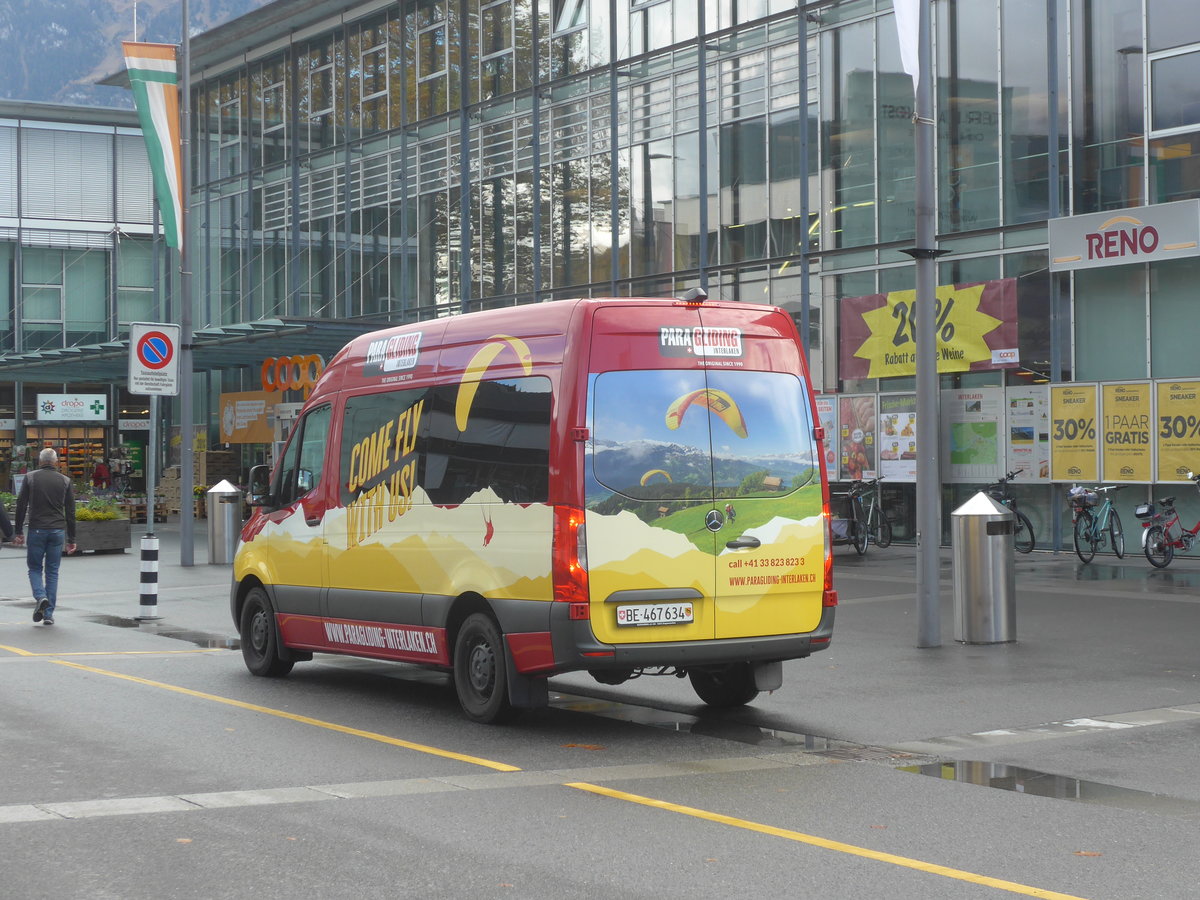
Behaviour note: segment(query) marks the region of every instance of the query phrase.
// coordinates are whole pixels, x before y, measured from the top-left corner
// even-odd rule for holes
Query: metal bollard
[[[148,621],[160,618],[157,614],[159,550],[159,540],[154,533],[146,533],[141,540],[141,553],[139,614],[136,618],[140,621]]]

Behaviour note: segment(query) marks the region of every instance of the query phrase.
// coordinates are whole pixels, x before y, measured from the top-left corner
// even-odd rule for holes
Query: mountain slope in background
[[[130,108],[132,104],[128,90],[99,86],[94,82],[124,67],[120,41],[133,39],[135,5],[139,41],[178,43],[182,35],[181,0],[0,0],[0,99]],[[190,0],[191,35],[200,33],[266,4],[267,0]]]

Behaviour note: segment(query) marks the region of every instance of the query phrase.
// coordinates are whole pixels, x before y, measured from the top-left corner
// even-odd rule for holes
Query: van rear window
[[[794,374],[777,372],[658,369],[608,372],[592,376],[588,401],[592,439],[589,449],[589,503],[611,491],[646,500],[765,496],[782,494],[819,479],[813,437],[813,421],[804,382]]]

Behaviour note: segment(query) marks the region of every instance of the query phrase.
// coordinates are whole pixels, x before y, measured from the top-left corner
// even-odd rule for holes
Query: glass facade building
[[[818,390],[833,393],[912,391],[912,375],[865,377],[838,360],[843,300],[912,289],[915,218],[913,83],[903,70],[891,0],[799,4],[786,0],[410,0],[388,2],[277,2],[194,40],[194,193],[201,321],[230,323],[280,315],[408,321],[567,296],[676,295],[700,285],[714,298],[783,305],[802,325]],[[1014,387],[1034,382],[1183,377],[1198,370],[1182,351],[1196,331],[1187,312],[1200,261],[1196,256],[1096,270],[1052,273],[1048,264],[1048,219],[1200,198],[1200,21],[1186,0],[999,0],[994,5],[932,0],[939,285],[1005,281],[1014,285],[1018,365],[941,375],[943,388]],[[1026,499],[1049,510],[1055,498],[1044,484]]]

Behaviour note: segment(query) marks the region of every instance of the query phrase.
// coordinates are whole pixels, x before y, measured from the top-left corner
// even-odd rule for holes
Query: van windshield
[[[589,506],[614,491],[636,499],[697,499],[780,495],[818,479],[811,412],[804,382],[794,374],[769,372],[654,369],[593,374],[589,392],[589,420],[591,424],[587,491]]]

